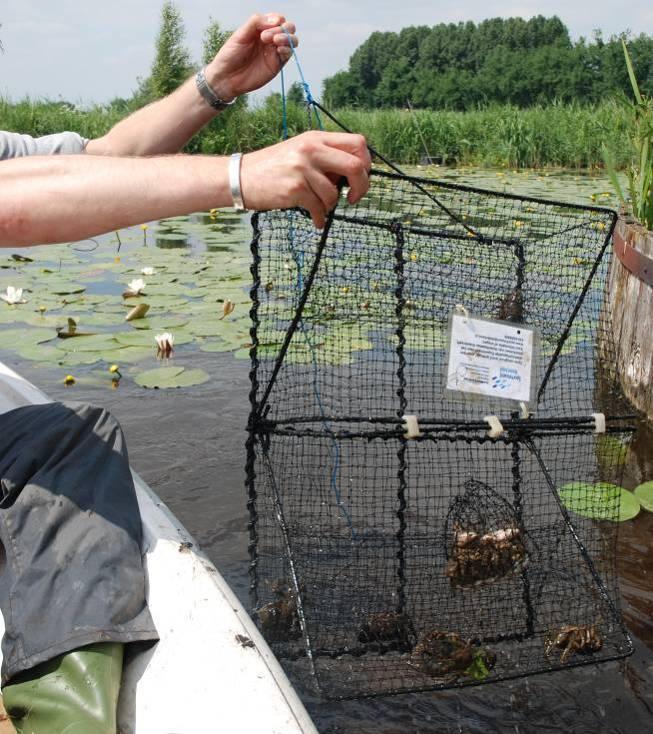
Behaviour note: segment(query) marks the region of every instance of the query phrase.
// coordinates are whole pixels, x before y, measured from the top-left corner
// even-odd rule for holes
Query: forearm
[[[217,114],[199,94],[193,76],[171,94],[137,111],[117,124],[104,137],[89,141],[85,152],[94,155],[127,156],[163,155],[177,152],[206,124]],[[207,81],[220,94],[220,81],[212,73],[209,65],[207,69]]]
[[[54,157],[35,157],[4,161],[0,167],[0,246],[19,246],[72,241],[167,216],[174,216],[232,204],[228,182],[227,159],[201,156],[171,156],[140,159],[81,156],[58,156]]]

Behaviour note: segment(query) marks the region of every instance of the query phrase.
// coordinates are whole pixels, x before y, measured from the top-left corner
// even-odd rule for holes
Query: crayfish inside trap
[[[358,638],[362,644],[378,643],[384,646],[412,647],[415,636],[415,632],[412,622],[405,614],[394,612],[377,612],[369,615],[366,619],[360,630]]]
[[[521,530],[516,527],[508,527],[482,534],[468,530],[456,529],[451,556],[445,568],[445,575],[449,577],[453,586],[476,586],[492,582],[506,576],[522,571],[527,565],[528,557],[521,536]]]
[[[603,641],[599,633],[596,624],[590,625],[581,625],[577,626],[569,625],[564,626],[554,635],[548,636],[545,645],[545,654],[548,658],[555,648],[561,649],[560,663],[564,664],[576,653],[585,655],[593,653],[602,649]]]
[[[276,596],[275,600],[264,605],[257,610],[260,626],[265,638],[269,642],[284,642],[298,639],[301,635],[301,628],[298,614],[296,594],[288,582],[284,580],[276,580],[272,586],[272,590]]]
[[[446,521],[445,534],[447,541],[447,561],[445,572],[453,587],[469,588],[487,584],[523,571],[527,567],[529,558],[525,543],[524,533],[518,521],[515,511],[509,503],[488,486],[475,480],[468,480],[465,484],[465,492],[453,500]]]
[[[422,637],[415,647],[410,656],[409,664],[423,674],[448,680],[454,680],[461,677],[465,677],[477,680],[483,680],[487,678],[496,661],[496,656],[489,649],[465,640],[455,633],[433,630]]]

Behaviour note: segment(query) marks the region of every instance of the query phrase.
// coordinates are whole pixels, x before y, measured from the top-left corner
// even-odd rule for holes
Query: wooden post
[[[637,409],[646,414],[648,420],[653,420],[653,233],[634,221],[621,218],[618,223],[613,238],[613,257],[611,262],[606,295],[611,335],[613,343],[616,374],[626,397]]]

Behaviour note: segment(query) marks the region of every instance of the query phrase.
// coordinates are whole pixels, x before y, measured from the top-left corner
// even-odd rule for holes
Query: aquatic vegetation
[[[145,388],[158,389],[162,389],[184,387],[188,387],[201,384],[209,380],[209,376],[204,370],[198,369],[187,369],[183,367],[164,367],[141,372],[135,376],[135,382]]]
[[[125,317],[125,321],[129,322],[137,319],[141,319],[145,317],[150,308],[149,304],[143,303],[139,303],[131,309]]]
[[[628,455],[629,447],[621,441],[612,436],[602,434],[597,437],[596,444],[596,452],[599,463],[603,466],[608,467],[615,467],[625,465]]]
[[[222,314],[219,318],[221,320],[232,313],[235,309],[235,304],[229,299],[225,299],[223,306]]]
[[[634,489],[633,493],[640,503],[643,508],[648,511],[653,513],[653,481],[648,481],[641,484]]]
[[[612,101],[593,105],[564,104],[538,105],[525,109],[504,105],[492,105],[464,112],[441,109],[410,112],[403,109],[368,110],[353,108],[333,110],[338,118],[351,129],[366,135],[382,155],[402,164],[419,163],[424,156],[424,146],[415,124],[416,117],[423,135],[429,142],[429,152],[432,159],[447,164],[507,167],[511,168],[550,166],[591,168],[604,165],[602,141],[608,139],[613,142],[618,169],[628,166],[628,111]],[[15,103],[0,98],[0,111],[6,128],[37,135],[72,129],[89,138],[105,134],[125,113],[114,107],[96,107],[86,110],[28,100]],[[221,124],[220,135],[201,135],[191,144],[197,152],[208,154],[228,154],[235,150],[246,152],[279,142],[281,138],[281,110],[273,104],[234,111]],[[291,104],[288,109],[288,123],[291,136],[303,132],[310,126],[304,107]],[[210,222],[222,222],[224,213],[207,212],[206,219]],[[139,244],[146,243],[147,225],[139,233]],[[491,173],[494,180],[505,178]]]
[[[156,225],[157,229],[166,229],[189,244],[182,249],[143,248],[141,226],[120,231],[120,257],[116,258],[116,233],[99,238],[100,247],[88,253],[65,245],[31,248],[28,257],[18,253],[0,258],[0,290],[20,284],[24,292],[38,293],[38,301],[0,309],[0,348],[48,368],[75,369],[78,383],[108,387],[107,369],[113,362],[123,365],[123,381],[132,379],[137,370],[156,366],[155,334],[174,333],[174,359],[191,353],[216,354],[233,353],[236,358],[250,358],[250,230],[247,220],[227,209],[216,213],[170,218]],[[375,349],[396,349],[396,337],[391,330],[370,332],[361,319],[353,329],[351,321],[353,309],[363,318],[393,293],[394,282],[368,271],[360,283],[348,284],[348,292],[334,294],[332,311],[324,309],[318,328],[293,340],[287,360],[308,367],[314,363],[344,367]],[[502,176],[502,189],[571,200],[585,200],[606,193],[607,180],[588,177],[578,180],[571,174],[540,176],[535,170]],[[424,293],[407,293],[406,314],[417,318],[405,331],[407,360],[420,359],[420,351],[446,348],[447,332],[420,318],[424,308],[440,310],[444,305],[424,301]],[[453,169],[428,170],[444,179],[481,186],[496,186],[494,172]],[[410,251],[407,267],[450,267],[461,256],[451,248],[435,264],[424,260],[422,252]],[[296,277],[295,263],[289,262],[288,283],[264,281],[261,287],[267,298],[285,298]],[[578,328],[571,333],[564,347],[564,356],[584,347],[585,331]],[[277,349],[283,334],[281,330],[259,345],[259,358],[264,359]],[[360,268],[355,246],[349,252],[337,254],[339,266]],[[495,212],[467,212],[471,223],[493,219]],[[70,331],[70,318],[76,322],[75,333],[87,333],[82,337],[56,339]],[[546,263],[536,263],[535,277],[546,279]],[[472,275],[476,266],[474,258],[463,259],[463,265]],[[499,305],[497,294],[475,294],[476,299],[486,295],[489,303]],[[135,294],[124,300],[125,283],[135,287]],[[104,380],[86,380],[96,369],[105,375]],[[557,303],[567,296],[552,291],[548,297]],[[570,262],[584,255],[570,247]],[[528,222],[531,215],[525,211],[518,220]]]
[[[127,296],[136,296],[141,295],[146,286],[145,280],[141,279],[134,279],[127,284],[128,289],[124,295]]]
[[[576,481],[565,484],[558,489],[558,494],[562,502],[568,509],[576,514],[589,519],[616,521],[622,522],[636,517],[640,510],[640,503],[638,499],[633,493],[622,487],[606,482],[599,482],[594,484]]]
[[[615,165],[610,153],[606,151],[608,168],[613,185],[626,209],[632,211],[633,215],[649,230],[653,230],[653,98],[646,97],[641,92],[626,43],[622,38],[622,43],[626,65],[635,101],[624,101],[623,107],[627,117],[627,128],[632,139],[632,148],[634,152],[634,160],[627,166],[628,192],[630,202],[626,200],[622,186],[615,173]]]
[[[163,358],[168,358],[173,350],[175,340],[174,335],[169,332],[165,332],[161,334],[155,335],[155,339],[157,346],[157,356]]]
[[[16,288],[12,285],[8,286],[5,294],[0,294],[0,298],[10,305],[21,304],[28,302],[22,298],[23,292],[23,288]]]

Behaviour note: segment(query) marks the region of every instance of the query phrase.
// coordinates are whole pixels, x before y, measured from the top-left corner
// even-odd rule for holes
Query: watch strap
[[[219,97],[208,83],[205,74],[205,69],[202,69],[196,73],[196,84],[198,92],[202,97],[211,107],[217,111],[220,111],[236,103],[237,97],[230,101],[225,101]]]

